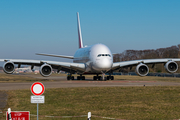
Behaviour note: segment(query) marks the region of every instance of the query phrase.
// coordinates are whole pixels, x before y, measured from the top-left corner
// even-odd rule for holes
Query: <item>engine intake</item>
[[[137,66],[135,70],[136,74],[138,74],[140,76],[145,76],[149,73],[149,69],[147,65],[141,63],[138,65]]]
[[[173,61],[170,61],[166,63],[165,66],[164,66],[167,72],[172,73],[176,72],[178,69],[178,64],[177,63]]]
[[[3,66],[3,71],[8,74],[12,74],[15,70],[15,66],[13,62],[6,62]]]
[[[47,77],[51,75],[52,73],[52,69],[51,65],[47,64],[43,64],[40,68],[40,70],[39,70],[41,75],[45,77]]]

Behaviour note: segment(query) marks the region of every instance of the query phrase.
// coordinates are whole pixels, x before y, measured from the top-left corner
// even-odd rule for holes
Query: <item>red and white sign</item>
[[[34,95],[38,96],[43,94],[45,90],[45,89],[44,85],[40,82],[36,82],[34,83],[33,83],[31,87],[31,91]]]
[[[30,120],[30,112],[28,111],[12,111],[11,114],[11,120]],[[9,120],[8,116],[8,112],[6,112],[6,120]]]

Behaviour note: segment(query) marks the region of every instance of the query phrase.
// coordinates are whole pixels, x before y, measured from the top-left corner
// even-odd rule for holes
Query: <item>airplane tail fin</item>
[[[82,36],[81,31],[80,21],[79,17],[79,13],[77,11],[77,16],[78,28],[78,32],[79,44],[79,48],[83,48]]]

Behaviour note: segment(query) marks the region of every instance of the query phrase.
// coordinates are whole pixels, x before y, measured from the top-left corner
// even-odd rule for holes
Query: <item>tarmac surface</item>
[[[124,80],[124,81],[117,80],[99,81],[94,81],[90,78],[87,78],[87,80],[73,80],[67,81],[65,76],[53,76],[51,77],[44,78],[47,79],[55,80],[53,81],[48,81],[42,82],[45,86],[45,88],[60,88],[77,87],[119,87],[136,86],[180,86],[180,82],[171,82],[153,81],[128,81]],[[0,83],[0,90],[13,90],[26,89],[30,89],[31,85],[35,82],[12,82],[14,83],[9,82],[7,83]],[[29,77],[36,77],[34,78],[45,79],[43,78],[45,77],[36,76],[32,76],[32,75]],[[24,75],[27,76],[29,75]]]

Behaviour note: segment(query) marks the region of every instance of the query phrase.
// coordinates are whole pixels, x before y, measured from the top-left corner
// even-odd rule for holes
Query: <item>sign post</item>
[[[8,108],[8,120],[12,120],[11,117],[11,108]]]
[[[38,103],[44,103],[45,99],[45,97],[41,95],[44,93],[45,89],[44,85],[40,82],[36,82],[32,84],[30,90],[31,88],[31,92],[36,96],[31,96],[31,103],[37,103],[37,120],[38,120],[38,111],[39,107]]]

